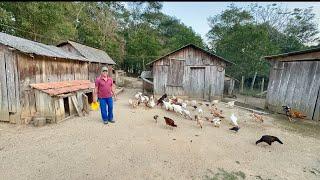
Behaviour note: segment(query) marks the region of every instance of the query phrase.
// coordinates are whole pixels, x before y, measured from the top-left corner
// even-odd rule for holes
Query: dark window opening
[[[70,115],[69,100],[69,99],[70,98],[66,97],[64,98],[63,98],[65,113],[65,117],[71,116]]]

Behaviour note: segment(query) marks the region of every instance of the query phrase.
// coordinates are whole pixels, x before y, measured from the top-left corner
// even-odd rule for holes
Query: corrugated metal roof
[[[66,41],[68,42],[59,43],[61,44],[57,45],[59,47],[69,43],[70,44],[76,49],[77,49],[79,53],[83,55],[85,58],[89,59],[89,61],[93,62],[97,62],[111,64],[116,64],[106,52],[102,50],[94,48],[81,44],[71,41]]]
[[[75,60],[88,61],[86,58],[70,53],[59,48],[55,46],[43,44],[38,42],[33,41],[18,37],[14,36],[4,33],[0,32],[0,43],[7,46],[11,47],[25,53],[45,56],[59,58],[71,59]]]
[[[178,51],[187,47],[191,46],[204,52],[210,55],[218,58],[223,61],[227,62],[227,63],[235,65],[233,64],[236,64],[223,58],[214,54],[199,47],[193,44],[188,44],[167,54],[153,61],[148,63],[147,65],[151,65],[155,62],[165,57]]]
[[[272,58],[285,57],[290,56],[303,54],[315,52],[320,52],[320,47],[316,47],[318,48],[306,49],[308,50],[295,51],[287,53],[280,54],[274,55],[266,56],[262,57],[267,60],[274,59]],[[317,58],[314,59],[317,60]]]
[[[94,89],[95,87],[94,83],[92,83],[88,80],[73,80],[75,81],[71,81],[53,82],[45,83],[31,84],[29,85],[33,88],[41,91],[50,95],[50,96],[54,96],[67,93],[79,91],[79,90]]]

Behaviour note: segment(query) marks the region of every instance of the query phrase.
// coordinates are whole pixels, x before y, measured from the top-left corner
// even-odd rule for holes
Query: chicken
[[[285,111],[287,118],[288,116],[289,121],[292,121],[292,118],[305,119],[303,118],[308,117],[302,113],[298,111],[294,111],[290,108],[292,107],[286,106],[282,106],[283,108],[284,113]]]
[[[183,104],[181,103],[183,103],[183,99],[177,98],[177,103]]]
[[[279,140],[280,139],[274,136],[268,135],[263,135],[257,142],[256,140],[256,145],[262,142],[264,142],[270,145],[274,142],[276,141],[280,143],[280,144],[284,144]]]
[[[157,101],[157,104],[156,105],[162,104],[161,105],[162,107],[163,103],[163,102],[166,97],[167,99],[167,94],[162,95]]]
[[[235,101],[231,101],[227,103],[227,107],[233,108],[234,106]]]
[[[171,107],[172,105],[173,109],[176,113],[180,113],[182,115],[183,114],[182,111],[182,107],[178,105],[172,104]]]
[[[239,126],[237,122],[238,119],[237,118],[234,114],[233,112],[232,115],[231,114],[230,119],[233,125],[235,126]]]
[[[249,116],[251,116],[257,121],[264,122],[263,116],[255,113],[254,112]]]
[[[148,102],[149,101],[149,97],[147,96],[142,96],[145,98],[145,102]]]
[[[181,105],[185,110],[187,107],[187,103],[182,103]]]
[[[173,107],[172,104],[171,104],[168,102],[163,101],[163,103],[165,107],[166,110],[173,111]]]
[[[210,122],[214,124],[214,127],[220,127],[221,119],[219,118],[215,118]]]
[[[191,120],[192,118],[190,113],[187,109],[183,109],[182,111],[185,116],[185,117],[189,117]]]
[[[196,100],[192,100],[191,103],[192,106],[196,106],[197,104]]]
[[[221,109],[219,112],[217,108],[213,108],[215,109],[211,110],[211,114],[213,114],[213,116],[221,118],[226,118],[222,115],[223,111]]]
[[[194,109],[195,111],[197,108],[197,106],[192,106]]]
[[[239,126],[235,126],[229,129],[230,130],[234,130],[232,131],[238,132],[240,128]]]
[[[218,104],[219,102],[219,100],[214,100],[213,99],[212,104]]]
[[[141,92],[137,92],[139,93],[135,94],[135,97],[137,100],[141,98],[139,97],[143,95],[142,94]]]
[[[166,124],[172,127],[177,127],[177,126],[173,120],[167,117],[164,117]]]
[[[203,110],[200,108],[198,108],[198,114],[202,116],[203,114]]]
[[[151,96],[150,99],[147,104],[147,107],[151,108],[155,107],[154,96]]]
[[[153,117],[156,123],[157,123],[157,120],[159,116],[157,115],[156,115]]]
[[[206,106],[209,107],[209,104],[207,103],[206,102]]]
[[[197,116],[199,115],[195,115],[195,120],[197,121],[197,125],[199,125],[202,130],[203,124],[203,123],[202,119]]]
[[[139,104],[139,102],[140,101],[136,100],[129,99],[129,104],[132,108],[136,108]]]

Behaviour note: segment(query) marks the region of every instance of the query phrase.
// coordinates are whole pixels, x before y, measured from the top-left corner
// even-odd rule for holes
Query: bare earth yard
[[[202,130],[197,126],[195,121],[191,121],[173,113],[160,108],[148,109],[141,105],[136,109],[131,109],[128,104],[128,100],[138,91],[134,89],[127,89],[119,96],[119,100],[115,102],[115,124],[104,125],[100,119],[100,113],[96,111],[85,117],[77,117],[58,124],[53,124],[38,128],[31,126],[17,126],[0,122],[0,179],[8,180],[13,179],[145,179],[203,179],[218,176],[219,168],[224,169],[229,177],[238,175],[243,176],[247,179],[320,179],[320,129],[318,125],[297,122],[292,125],[288,124],[282,116],[267,116],[263,124],[255,122],[249,118],[249,112],[238,108],[228,109],[222,102],[217,105],[224,110],[228,118],[233,110],[238,117],[241,129],[237,134],[229,131],[230,126],[227,118],[223,121],[220,128],[214,128],[211,123],[206,122]],[[279,137],[284,143],[283,145],[275,143],[270,146],[263,144],[255,145],[255,141],[265,134],[269,134]],[[179,127],[173,129],[166,127],[163,119],[164,115],[173,118]],[[152,119],[155,114],[161,115],[157,123]]]

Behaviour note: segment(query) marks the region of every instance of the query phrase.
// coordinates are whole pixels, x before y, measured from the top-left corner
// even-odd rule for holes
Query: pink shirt
[[[95,85],[98,89],[98,90],[97,94],[98,98],[107,98],[112,97],[112,93],[111,89],[112,91],[113,79],[111,77],[107,77],[107,80],[106,80],[101,76],[100,76],[96,79],[95,84]]]

